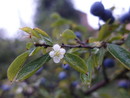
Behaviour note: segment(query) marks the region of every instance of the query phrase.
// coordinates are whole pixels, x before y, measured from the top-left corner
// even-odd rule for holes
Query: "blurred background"
[[[130,93],[125,89],[119,87],[118,83],[121,81],[125,81],[125,79],[120,79],[111,83],[105,87],[100,89],[88,96],[83,93],[88,90],[89,87],[81,83],[79,73],[74,70],[67,65],[60,64],[56,65],[52,63],[49,63],[41,68],[35,75],[28,79],[22,82],[18,83],[11,84],[7,79],[7,69],[10,64],[18,55],[26,50],[26,44],[28,36],[22,31],[18,28],[27,27],[32,27],[30,28],[36,27],[40,28],[47,32],[51,35],[55,32],[61,32],[69,27],[75,31],[76,36],[82,40],[86,39],[91,35],[95,35],[95,33],[99,28],[99,18],[93,16],[90,12],[90,8],[92,4],[96,1],[101,1],[101,0],[0,0],[0,57],[0,98],[130,98]],[[107,9],[114,7],[113,14],[117,22],[120,15],[124,13],[129,11],[130,4],[130,0],[124,0],[119,2],[119,0],[102,0],[103,4]],[[102,74],[99,70],[96,75],[93,76],[94,81],[93,84],[99,81],[103,78]],[[108,74],[109,72],[112,76],[112,72],[118,67],[114,67],[112,70],[108,70]],[[100,20],[100,24],[104,24],[104,22]],[[70,21],[74,25],[69,25]],[[57,21],[55,20],[60,19]]]

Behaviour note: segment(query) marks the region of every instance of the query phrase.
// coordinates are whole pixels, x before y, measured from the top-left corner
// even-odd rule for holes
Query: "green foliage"
[[[66,29],[67,30],[63,31],[62,36],[61,34],[62,40],[65,44],[66,43],[70,42],[76,38],[76,36],[72,30]]]
[[[98,38],[95,38],[89,39],[89,43],[85,43],[80,41],[76,36],[72,29],[66,29],[63,31],[61,30],[60,29],[58,33],[54,33],[57,35],[52,35],[53,38],[53,36],[59,39],[56,40],[54,37],[53,39],[44,31],[38,28],[34,28],[26,27],[20,29],[26,32],[31,36],[30,38],[34,40],[33,44],[29,42],[28,44],[27,42],[26,48],[29,50],[28,55],[24,56],[17,57],[14,61],[10,66],[8,70],[8,77],[10,81],[16,80],[20,81],[25,79],[33,75],[43,64],[48,62],[50,60],[50,56],[51,56],[55,62],[56,60],[61,59],[60,57],[62,53],[62,52],[55,50],[55,55],[51,54],[49,57],[49,55],[47,54],[27,64],[26,64],[22,67],[26,59],[26,57],[35,55],[40,51],[42,50],[44,54],[50,51],[50,47],[53,47],[53,43],[56,43],[61,44],[61,47],[65,48],[68,52],[63,55],[64,63],[68,63],[71,67],[80,73],[81,80],[87,85],[91,85],[93,72],[95,72],[95,68],[99,68],[102,65],[104,58],[108,52],[106,51],[108,51],[127,68],[130,69],[129,67],[130,63],[129,60],[130,56],[129,52],[124,49],[118,45],[110,44],[108,43],[120,43],[120,39],[122,41],[123,37],[121,35],[123,34],[118,34],[118,36],[112,33],[117,30],[118,26],[119,25],[110,25],[106,23],[101,28],[98,35]],[[57,28],[60,27],[63,29],[66,24],[72,26],[73,29],[75,30],[76,25],[73,27],[74,24],[68,20],[64,19],[60,17],[56,17],[56,21],[52,24],[55,29],[54,30],[54,31],[59,29]],[[13,73],[13,69],[17,66],[19,66],[17,70]],[[129,43],[129,35],[126,40],[125,43]],[[59,19],[64,20],[64,22],[60,22]],[[80,57],[82,55],[85,60]],[[24,60],[19,60],[22,58]],[[21,61],[19,65],[18,62]],[[62,31],[61,33],[59,32]],[[59,48],[54,48],[57,49]],[[73,49],[68,49],[71,48]]]
[[[130,48],[130,34],[129,34],[125,42],[125,45]]]
[[[94,63],[96,63],[92,60],[94,59],[90,57],[92,56],[90,56],[87,61],[87,65],[89,66],[87,66],[88,70],[87,77],[85,74],[81,74],[81,78],[83,82],[84,82],[88,85],[90,86],[91,84],[92,78],[92,74],[94,67]]]
[[[50,26],[55,27],[61,27],[59,26],[64,25],[69,23],[71,22],[63,18],[60,18],[58,19]]]
[[[29,51],[28,51],[26,52],[25,52],[17,57],[11,64],[9,67],[7,72],[8,78],[10,81],[14,81],[19,71],[27,59],[29,55]]]
[[[93,54],[91,54],[91,55],[88,59],[88,65],[91,61],[91,64],[90,65],[94,67],[92,68],[101,66],[105,55],[106,50],[104,48],[100,48],[102,49],[99,49],[97,53]]]
[[[101,28],[98,35],[98,40],[101,40],[99,41],[104,40],[108,37],[109,37],[109,36],[114,30],[115,29],[113,25],[104,24]]]
[[[62,37],[67,39],[67,40],[71,39],[75,39],[76,37],[76,36],[72,30],[66,29],[68,30],[66,30],[62,33]]]
[[[16,81],[21,81],[26,79],[33,75],[37,70],[41,68],[44,64],[50,60],[49,54],[48,53],[40,57],[35,60],[33,60],[33,61],[29,63],[24,65],[19,71],[16,77]]]
[[[61,97],[65,98],[69,96],[71,98],[72,94],[78,95],[83,98],[85,97],[84,93],[86,93],[87,89],[89,93],[99,87],[105,85],[110,82],[118,78],[121,73],[124,69],[130,70],[130,57],[129,48],[130,36],[128,31],[125,27],[126,24],[122,25],[116,23],[110,24],[106,23],[100,27],[100,30],[96,30],[97,34],[98,35],[94,36],[88,30],[79,24],[61,17],[59,14],[55,13],[50,16],[52,17],[46,17],[49,19],[48,23],[44,23],[44,30],[37,28],[24,27],[20,29],[28,34],[29,34],[29,39],[26,45],[27,51],[22,54],[15,59],[9,67],[7,72],[9,81],[21,81],[25,80],[31,82],[36,81],[30,86],[38,87],[40,93],[40,97],[48,97],[46,96],[53,97],[51,96]],[[104,66],[104,59],[111,58],[115,62],[115,66],[109,70]],[[98,94],[98,98],[103,96],[108,97],[112,97],[105,93]],[[130,73],[124,73],[124,71],[122,76],[128,79]],[[76,32],[79,32],[79,34],[83,35],[80,39]],[[88,88],[94,85],[89,91]],[[42,72],[41,76],[37,75]],[[97,83],[97,82],[101,81],[101,83]],[[79,83],[80,79],[82,82]],[[27,60],[28,56],[30,58]],[[63,69],[62,67],[58,65],[62,65]],[[70,67],[66,67],[66,65],[69,66]],[[97,86],[95,86],[96,82]],[[60,64],[53,64],[58,63]]]
[[[25,27],[23,28],[19,28],[29,34],[38,38],[39,38],[41,37],[37,34],[39,33],[37,33],[32,29],[29,27]]]
[[[49,37],[49,35],[44,31],[38,28],[34,28],[33,30],[37,33],[40,34],[45,37]]]
[[[48,34],[44,31],[38,28],[33,28],[33,29],[29,27],[24,27],[20,29],[24,31],[26,31],[24,32],[31,34],[29,35],[37,38],[39,38],[43,41],[44,41],[45,44],[52,45],[53,43],[51,39]],[[27,47],[28,49],[28,46]]]
[[[29,42],[26,44],[26,49],[30,49],[33,45],[33,43]]]
[[[29,56],[32,56],[38,53],[41,49],[41,47],[36,47],[32,48],[30,53]]]
[[[83,59],[76,55],[68,53],[66,53],[64,58],[66,62],[70,64],[71,67],[80,72],[86,74],[88,71],[87,66],[84,61]]]
[[[128,51],[121,47],[117,45],[112,44],[108,44],[108,47],[107,48],[110,53],[118,60],[127,68],[130,70],[130,53]]]
[[[76,12],[71,4],[69,0],[40,0],[41,3],[39,3],[41,6],[36,16],[38,16],[36,25],[41,28],[36,28],[24,27],[20,29],[25,32],[30,36],[25,40],[27,44],[25,46],[24,42],[14,41],[6,41],[0,38],[1,49],[0,50],[0,72],[2,73],[0,76],[1,80],[0,91],[0,98],[12,97],[11,94],[14,93],[16,98],[34,97],[39,98],[45,97],[52,98],[98,98],[112,98],[116,95],[119,98],[129,98],[130,94],[130,88],[125,87],[128,89],[118,87],[118,81],[123,80],[128,80],[129,84],[130,74],[130,52],[129,54],[130,46],[130,36],[127,24],[128,23],[120,24],[117,19],[115,23],[109,24],[109,19],[105,24],[101,25],[98,30],[89,31],[83,26],[78,23],[79,20],[75,13]],[[12,90],[5,91],[6,87],[10,86],[6,79],[5,81],[6,75],[6,67],[8,67],[7,73],[8,79],[13,82],[19,81],[19,83],[13,83],[11,89]],[[114,62],[115,62],[114,66],[110,68],[106,67],[104,61],[109,58]],[[7,84],[3,91],[3,84]],[[111,61],[107,63],[111,66]],[[12,61],[9,67],[7,65]],[[54,47],[57,43],[59,46]],[[79,36],[75,33],[78,32]],[[114,7],[110,9],[114,10]],[[57,65],[57,63],[60,59],[60,61]],[[86,96],[89,94],[91,96]],[[98,89],[102,87],[102,89]],[[17,57],[15,56],[20,55]]]

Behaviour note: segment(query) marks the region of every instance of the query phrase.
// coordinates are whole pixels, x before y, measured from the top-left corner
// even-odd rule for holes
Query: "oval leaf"
[[[91,85],[92,77],[92,72],[88,72],[87,75],[82,73],[80,74],[80,78],[82,82],[89,86]]]
[[[117,45],[112,44],[108,44],[107,48],[110,53],[118,60],[127,68],[130,70],[130,53],[128,51],[121,47]]]
[[[91,85],[92,77],[92,72],[94,68],[95,64],[96,64],[98,63],[95,63],[99,61],[96,61],[97,59],[95,61],[94,56],[90,56],[87,60],[87,64],[88,72],[87,74],[80,74],[81,81],[88,85],[89,87]]]
[[[40,38],[39,34],[32,29],[33,28],[28,27],[19,28],[21,29],[21,30],[26,32],[27,33],[32,35],[38,38]]]
[[[21,30],[27,33],[31,34],[32,29],[29,27],[24,27],[19,29],[21,29]]]
[[[31,51],[29,55],[30,56],[32,56],[38,53],[42,48],[43,47],[35,47],[29,50]]]
[[[104,40],[109,37],[111,33],[116,29],[114,28],[118,28],[114,25],[110,25],[106,23],[107,24],[102,25],[102,26],[99,32],[98,37],[99,42],[100,41]]]
[[[87,67],[83,59],[76,55],[68,53],[66,53],[64,58],[67,63],[71,65],[70,66],[79,72],[84,73],[86,74],[88,70],[87,71]]]
[[[66,29],[68,30],[66,30],[62,33],[62,37],[68,39],[72,39],[76,38],[76,36],[72,30]]]
[[[125,41],[125,45],[129,48],[130,48],[130,33]]]
[[[17,81],[21,81],[26,79],[33,75],[36,71],[42,67],[43,65],[44,64],[50,60],[51,59],[48,53],[42,56],[27,64],[22,67],[18,74],[16,78]]]
[[[29,51],[28,51],[26,52],[25,52],[18,56],[11,64],[8,69],[7,74],[9,80],[12,81],[14,80],[17,74],[21,68],[22,66],[25,62],[29,55]]]
[[[34,44],[30,42],[26,44],[26,49],[30,49],[33,45]]]
[[[42,36],[49,37],[47,33],[44,31],[38,28],[34,28],[33,30],[38,33],[42,35]]]
[[[43,40],[45,44],[49,45],[53,45],[53,43],[51,39],[47,37],[42,36],[42,40]]]
[[[69,21],[65,19],[61,18],[60,18],[54,22],[52,22],[54,23],[50,25],[53,27],[60,27],[61,26],[69,23]]]
[[[102,65],[103,60],[105,55],[106,50],[104,48],[100,48],[100,49],[96,54],[92,54],[88,59],[89,62],[89,59],[91,64],[92,62],[92,66],[95,67],[100,67],[98,66]],[[88,66],[90,65],[88,64],[87,64]],[[88,70],[90,70],[89,67]]]

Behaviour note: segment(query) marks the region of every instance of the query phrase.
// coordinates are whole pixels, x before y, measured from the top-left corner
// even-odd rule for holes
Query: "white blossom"
[[[63,58],[66,51],[64,48],[60,48],[62,47],[57,44],[56,44],[51,48],[53,48],[52,52],[51,50],[49,54],[50,56],[51,57],[52,57],[54,62],[57,63],[59,63],[62,58]]]

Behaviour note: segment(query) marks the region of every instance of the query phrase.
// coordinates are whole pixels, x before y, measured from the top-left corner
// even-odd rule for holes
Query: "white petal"
[[[65,56],[62,54],[58,56],[60,57],[59,58],[61,59]]]
[[[60,51],[61,54],[65,54],[66,50],[63,48],[61,48]]]
[[[57,44],[56,43],[53,47],[54,51],[59,51],[60,50],[60,46]]]
[[[55,53],[56,52],[52,51],[49,53],[50,57],[54,57]]]
[[[53,61],[56,63],[59,63],[60,62],[60,58],[58,57],[53,57]]]

